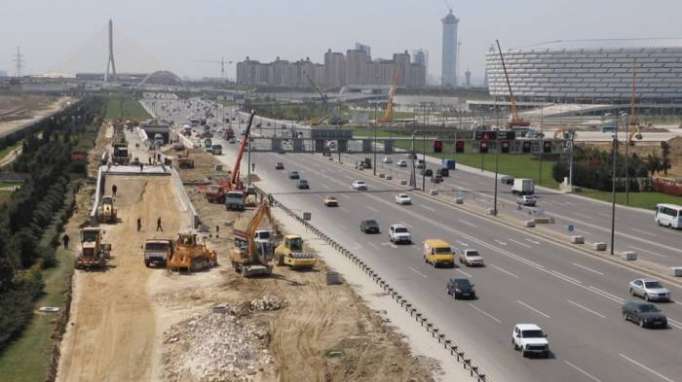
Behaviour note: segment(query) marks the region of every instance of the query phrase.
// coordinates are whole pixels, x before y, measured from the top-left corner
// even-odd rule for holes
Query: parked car
[[[390,159],[392,158],[387,156],[383,158],[383,163],[385,164],[389,164],[393,163],[392,159]]]
[[[424,169],[425,167],[425,163],[423,159],[418,159],[420,160],[417,160],[416,168],[419,169]]]
[[[407,167],[407,161],[405,160],[400,160],[396,163],[398,167]]]
[[[310,188],[308,183],[307,180],[303,179],[299,179],[297,183],[297,188],[300,189],[308,189]]]
[[[395,197],[395,202],[400,205],[408,205],[413,204],[409,195],[404,193],[400,193],[402,194],[397,194]]]
[[[331,196],[328,196],[324,198],[323,202],[325,206],[330,207],[338,207],[338,201],[335,197]]]
[[[295,180],[300,179],[300,174],[296,171],[290,171],[288,177],[289,175],[289,179],[291,179]]]
[[[442,177],[449,177],[449,171],[451,171],[447,168],[440,168],[438,171],[438,175],[440,175]]]
[[[514,177],[508,175],[504,175],[500,177],[500,183],[502,184],[509,185],[513,185],[514,181]]]
[[[362,220],[360,227],[361,232],[368,234],[378,234],[380,233],[380,229],[379,225],[377,221],[372,219]]]
[[[476,293],[473,284],[466,278],[449,278],[447,285],[447,291],[448,295],[453,297],[456,299],[462,298],[475,299],[476,297]]]
[[[629,282],[629,293],[633,296],[640,297],[647,301],[671,301],[671,296],[670,291],[666,288],[662,286],[660,282],[654,279],[637,279]]]
[[[438,184],[443,182],[443,177],[440,175],[437,174],[431,177],[431,182],[434,183]]]
[[[367,183],[361,180],[354,180],[352,184],[352,188],[359,191],[361,190],[365,191],[369,189],[368,188]]]
[[[470,267],[477,266],[485,266],[484,260],[477,250],[471,249],[466,249],[461,252],[459,259],[460,263],[466,265]]]
[[[627,321],[631,321],[638,324],[641,328],[648,327],[662,327],[664,328],[668,326],[667,317],[660,311],[656,305],[650,303],[635,301],[626,301],[623,306],[622,309],[623,318]]]
[[[281,162],[277,162],[275,166],[275,169],[278,170],[283,170],[284,168],[284,164]]]
[[[420,171],[420,175],[425,175],[423,176],[429,177],[433,176],[433,171],[430,169],[423,169]]]
[[[389,238],[390,242],[398,244],[402,243],[411,244],[411,235],[408,229],[405,225],[399,224],[394,224],[389,227]]]
[[[523,206],[535,207],[537,202],[537,198],[533,195],[523,195],[517,199],[517,204]]]
[[[549,344],[547,336],[539,326],[535,324],[521,323],[514,326],[512,337],[512,343],[515,350],[521,351],[523,356],[526,357],[532,355],[541,355],[548,358],[550,354]]]

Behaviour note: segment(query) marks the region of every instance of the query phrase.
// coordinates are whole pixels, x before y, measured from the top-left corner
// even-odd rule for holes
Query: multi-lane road
[[[497,222],[489,218],[454,208],[418,192],[411,192],[340,165],[320,155],[258,153],[251,157],[262,180],[259,185],[294,210],[312,212],[312,223],[360,256],[428,316],[448,336],[458,341],[493,381],[677,381],[682,373],[682,353],[678,350],[682,339],[682,305],[676,302],[660,305],[670,319],[670,329],[646,330],[624,321],[621,315],[622,302],[627,298],[627,282],[642,275],[627,268],[589,256],[570,247]],[[454,247],[479,249],[488,265],[484,268],[435,269],[423,262],[420,243],[429,238],[445,239]],[[536,322],[548,332],[553,355],[550,359],[525,359],[511,347],[511,329],[518,322]],[[644,239],[630,231],[618,240],[675,259],[680,253],[659,246],[664,245],[675,249],[675,233],[651,227],[651,215],[623,210],[634,224],[617,227],[646,231],[660,236],[653,239]],[[579,199],[547,193],[541,195],[541,203],[547,211],[577,212],[586,215],[579,220],[596,227],[607,227],[608,218],[596,214],[606,207]],[[449,277],[468,277],[475,283],[479,299],[471,301],[455,301],[446,295],[445,286]],[[490,178],[456,171],[451,184],[485,193],[491,187]],[[411,229],[414,245],[397,246],[389,242],[386,231],[392,223],[403,223]],[[378,235],[367,235],[359,231],[360,221],[369,218],[378,219],[384,231]],[[310,182],[311,190],[298,190],[287,175],[290,170],[298,171]],[[218,159],[231,166],[237,146],[218,140],[226,152]],[[399,191],[410,192],[414,205],[398,206],[393,197]],[[367,192],[351,191],[351,182],[356,179],[363,179],[370,185]],[[335,195],[341,205],[337,208],[326,208],[321,201],[327,195]],[[568,215],[581,230],[599,231],[578,221],[579,215]],[[187,110],[170,115],[178,123],[185,123]],[[669,285],[674,297],[682,295],[682,288]],[[285,170],[274,170],[277,161],[284,162]]]

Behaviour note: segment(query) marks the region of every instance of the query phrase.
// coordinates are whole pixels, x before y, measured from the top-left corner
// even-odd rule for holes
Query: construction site
[[[407,342],[381,313],[371,310],[344,280],[329,283],[329,269],[298,236],[272,217],[267,197],[244,195],[245,211],[228,211],[207,200],[207,184],[220,184],[221,192],[238,191],[248,195],[238,174],[221,167],[210,153],[194,149],[184,151],[148,149],[138,130],[123,129],[121,121],[106,121],[89,158],[104,158],[126,145],[128,158],[118,165],[110,160],[100,166],[90,164],[90,176],[97,178],[97,184],[80,189],[77,210],[66,229],[73,238],[80,238],[76,252],[70,319],[61,344],[57,381],[311,381],[315,380],[336,381],[435,381],[439,368],[437,361],[413,355]],[[192,162],[177,170],[165,165],[183,158]]]

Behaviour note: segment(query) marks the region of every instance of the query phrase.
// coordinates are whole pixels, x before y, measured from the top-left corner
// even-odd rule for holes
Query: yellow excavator
[[[259,227],[266,217],[271,226],[274,223],[270,211],[270,206],[267,198],[264,198],[254,214],[247,227],[244,231],[234,228],[234,247],[230,252],[230,259],[233,269],[246,277],[261,275],[268,276],[272,274],[274,252],[273,237],[273,229],[259,229]]]
[[[174,244],[174,247],[166,263],[166,267],[171,270],[192,272],[207,269],[217,265],[217,255],[215,251],[210,249],[204,244],[198,243],[197,234],[193,232],[178,233],[178,237]]]

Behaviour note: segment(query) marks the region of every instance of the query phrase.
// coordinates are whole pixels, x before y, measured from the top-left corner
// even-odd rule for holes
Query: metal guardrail
[[[357,256],[334,240],[333,239],[290,209],[271,195],[268,196],[273,206],[279,207],[288,215],[296,220],[324,240],[339,253],[347,258],[357,266],[381,288],[414,319],[457,361],[465,370],[469,370],[469,375],[474,378],[478,382],[487,382],[491,380],[480,370],[479,366],[475,366],[472,361],[455,341],[446,337],[437,326],[404,297],[373,269]]]

